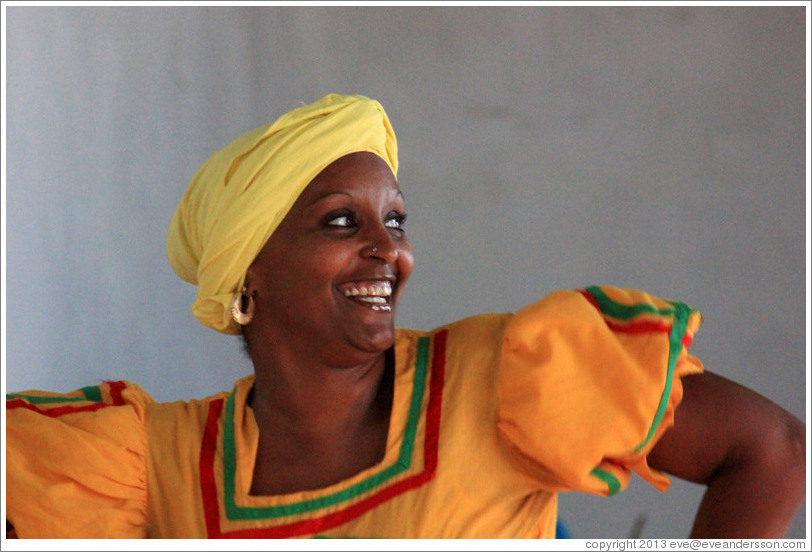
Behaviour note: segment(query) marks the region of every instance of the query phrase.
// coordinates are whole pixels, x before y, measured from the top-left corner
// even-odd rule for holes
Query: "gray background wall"
[[[401,326],[429,328],[473,313],[514,310],[552,290],[598,283],[636,287],[701,308],[706,320],[693,348],[709,369],[751,386],[806,420],[805,321],[805,7],[13,7],[6,7],[6,390],[38,388],[66,391],[106,379],[130,378],[162,401],[203,396],[226,388],[252,370],[237,341],[201,327],[188,311],[195,290],[172,274],[163,254],[167,219],[195,170],[211,153],[233,138],[327,92],[361,93],[382,101],[398,134],[411,237],[418,262],[399,317]],[[610,499],[565,494],[561,500],[562,516],[575,537],[626,537],[638,515],[646,517],[642,536],[685,537],[702,489],[678,480],[665,496],[635,478],[629,491]],[[790,536],[804,537],[805,510],[798,517]]]

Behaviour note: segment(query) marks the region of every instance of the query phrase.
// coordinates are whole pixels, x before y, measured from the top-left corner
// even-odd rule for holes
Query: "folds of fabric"
[[[137,386],[123,382],[109,382],[97,387],[91,387],[67,394],[36,392],[7,395],[6,474],[7,516],[20,538],[142,538],[146,535],[147,517],[147,497],[145,412],[152,399]]]
[[[548,487],[559,490],[577,490],[599,494],[613,494],[625,487],[633,470],[662,490],[669,486],[667,477],[648,468],[645,457],[664,431],[673,424],[673,413],[682,396],[681,376],[703,371],[701,363],[686,351],[701,322],[700,313],[676,301],[665,301],[639,291],[594,287],[576,291],[557,292],[515,314],[505,331],[499,381],[500,430],[519,458]]]

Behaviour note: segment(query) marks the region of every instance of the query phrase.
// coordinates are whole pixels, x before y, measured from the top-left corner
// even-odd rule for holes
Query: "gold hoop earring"
[[[242,291],[235,293],[231,303],[230,312],[232,317],[235,322],[242,326],[249,324],[253,318],[255,304],[254,303],[253,296],[245,294],[246,289],[244,287]],[[245,304],[245,310],[242,309]]]

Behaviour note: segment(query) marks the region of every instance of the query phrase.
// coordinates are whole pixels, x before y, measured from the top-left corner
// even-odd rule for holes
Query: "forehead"
[[[328,195],[343,192],[353,195],[360,193],[375,193],[379,192],[396,195],[400,193],[397,182],[388,164],[376,154],[369,152],[356,152],[342,157],[333,162],[320,172],[307,186],[300,197],[301,203],[310,204]]]

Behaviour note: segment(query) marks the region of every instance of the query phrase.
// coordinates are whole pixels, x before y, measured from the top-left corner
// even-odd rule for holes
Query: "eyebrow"
[[[308,206],[312,206],[332,196],[339,195],[345,195],[351,198],[353,197],[349,192],[343,191],[334,191],[336,192],[331,192],[317,198],[312,201]],[[394,197],[398,197],[399,196],[405,200],[405,196],[401,190],[398,190]]]
[[[311,206],[316,204],[323,200],[335,195],[345,195],[349,197],[353,197],[348,192],[342,191],[335,191],[316,198],[309,204]]]

